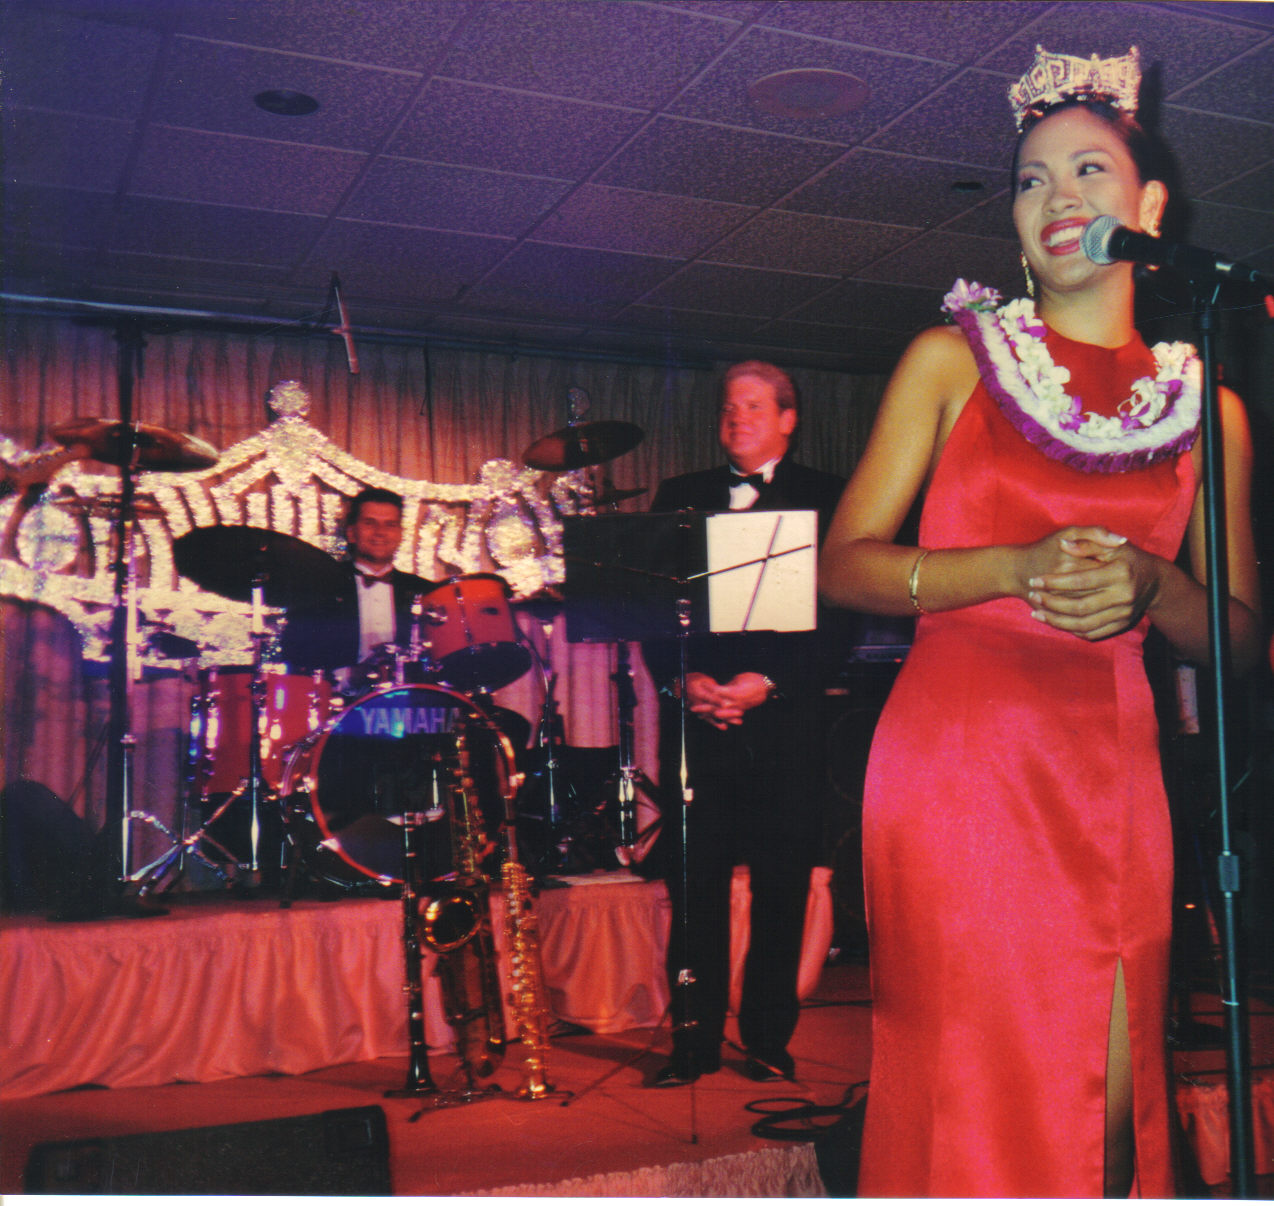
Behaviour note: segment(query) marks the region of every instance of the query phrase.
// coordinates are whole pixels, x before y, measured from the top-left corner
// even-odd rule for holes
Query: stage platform
[[[21,1193],[32,1150],[41,1145],[130,1137],[119,1153],[96,1143],[46,1164],[42,1192],[83,1192],[103,1156],[126,1156],[148,1175],[175,1175],[182,1193],[253,1192],[252,1170],[235,1166],[256,1140],[271,1145],[271,1173],[313,1194],[313,1181],[331,1177],[331,1192],[442,1196],[811,1196],[847,1194],[848,1153],[830,1174],[807,1136],[777,1139],[752,1133],[763,1109],[811,1103],[829,1123],[851,1087],[867,1079],[870,1056],[870,993],[865,964],[832,962],[816,967],[792,1047],[800,1084],[758,1085],[741,1075],[742,1055],[727,1049],[724,1068],[689,1090],[646,1087],[670,1049],[662,969],[668,906],[663,887],[625,876],[601,876],[544,891],[538,905],[550,1005],[556,1018],[547,1059],[549,1078],[563,1096],[522,1101],[523,1051],[512,1044],[493,1082],[501,1090],[483,1101],[422,1113],[420,1100],[385,1096],[407,1082],[401,903],[393,899],[298,900],[284,910],[276,899],[236,900],[226,895],[173,897],[164,916],[63,923],[29,917],[0,919],[0,1193]],[[1175,1053],[1177,1105],[1192,1162],[1194,1196],[1227,1196],[1227,1121],[1222,1052],[1207,1048]],[[1254,998],[1251,1010],[1257,1169],[1263,1187],[1274,1173],[1274,1017],[1267,1002]],[[384,1116],[383,1184],[364,1163],[343,1165],[315,1137],[313,1116],[333,1110]],[[459,1071],[433,988],[427,995],[432,1076],[441,1088],[453,1087]],[[1195,1027],[1221,1022],[1214,998],[1199,992],[1191,1003]],[[194,1145],[170,1132],[216,1127]],[[283,1141],[256,1129],[281,1126]],[[349,1184],[367,1168],[368,1184]]]

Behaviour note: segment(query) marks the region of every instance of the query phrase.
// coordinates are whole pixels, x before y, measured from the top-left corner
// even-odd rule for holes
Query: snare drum
[[[431,659],[444,682],[462,691],[495,690],[516,680],[530,668],[532,657],[517,628],[508,602],[509,588],[504,579],[494,574],[470,574],[447,579],[422,597],[427,618]]]
[[[200,690],[194,701],[192,745],[196,760],[196,782],[203,796],[236,791],[249,777],[252,735],[251,669],[222,670],[211,668],[200,673]],[[277,788],[281,780],[286,751],[325,723],[332,708],[330,685],[320,672],[297,674],[272,672],[264,674],[265,688],[261,720],[261,764],[263,777],[270,786]]]
[[[423,817],[423,840],[417,850],[424,863],[416,869],[423,880],[435,880],[452,871],[451,801],[464,777],[492,836],[502,820],[514,773],[511,745],[486,713],[459,693],[434,685],[382,686],[353,703],[294,750],[288,760],[283,785],[285,823],[289,837],[309,869],[325,880],[349,888],[371,881],[386,885],[403,882],[405,815]]]

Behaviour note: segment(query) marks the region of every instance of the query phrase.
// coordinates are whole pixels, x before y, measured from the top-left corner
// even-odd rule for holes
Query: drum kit
[[[201,668],[192,700],[178,832],[130,806],[131,761],[107,773],[121,782],[122,885],[158,896],[197,863],[221,882],[251,889],[286,873],[288,896],[299,866],[317,880],[348,890],[400,886],[404,877],[403,817],[446,828],[445,799],[459,767],[481,801],[511,801],[522,778],[490,693],[514,682],[538,664],[545,681],[545,713],[535,743],[547,746],[536,775],[546,778],[551,807],[541,819],[544,850],[566,850],[565,818],[555,802],[557,765],[552,749],[554,677],[518,627],[506,580],[490,572],[450,577],[413,598],[411,636],[405,648],[385,644],[357,667],[337,667],[318,649],[303,668],[273,661],[278,636],[268,616],[331,594],[343,572],[341,563],[303,540],[262,528],[234,525],[199,527],[173,540],[176,572],[210,592],[252,605],[252,665]],[[119,466],[125,487],[117,510],[120,562],[132,562],[131,521],[138,514],[131,481],[134,471],[183,472],[213,467],[217,451],[190,436],[154,426],[79,418],[51,430],[68,454]],[[573,424],[536,441],[522,457],[527,466],[552,474],[598,465],[636,447],[644,433],[632,424],[605,421]],[[158,857],[135,869],[130,862],[129,822],[152,823],[171,844]],[[113,733],[131,757],[127,671],[112,696]],[[194,661],[201,651],[193,641],[161,632],[166,656]],[[617,491],[607,482],[591,505],[607,506],[645,491]],[[114,635],[136,630],[136,614],[113,626],[112,667],[123,644]],[[550,620],[560,602],[537,599],[527,611]],[[422,848],[444,851],[450,845],[442,835]],[[120,590],[121,606],[135,607],[135,594]],[[121,584],[132,565],[119,566]],[[277,835],[279,859],[271,862]]]

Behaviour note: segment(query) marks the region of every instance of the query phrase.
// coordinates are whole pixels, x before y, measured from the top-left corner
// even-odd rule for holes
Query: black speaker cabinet
[[[27,1193],[78,1194],[108,1194],[329,1195],[386,1196],[391,1194],[387,1125],[384,1112],[378,1105],[278,1119],[176,1131],[40,1144],[33,1149],[27,1165],[24,1187]]]

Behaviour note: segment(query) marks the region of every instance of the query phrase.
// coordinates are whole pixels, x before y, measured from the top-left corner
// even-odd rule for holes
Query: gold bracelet
[[[908,591],[911,604],[915,612],[920,615],[927,614],[926,610],[920,603],[917,596],[920,566],[931,550],[927,549],[922,549],[913,564],[908,581]]]

